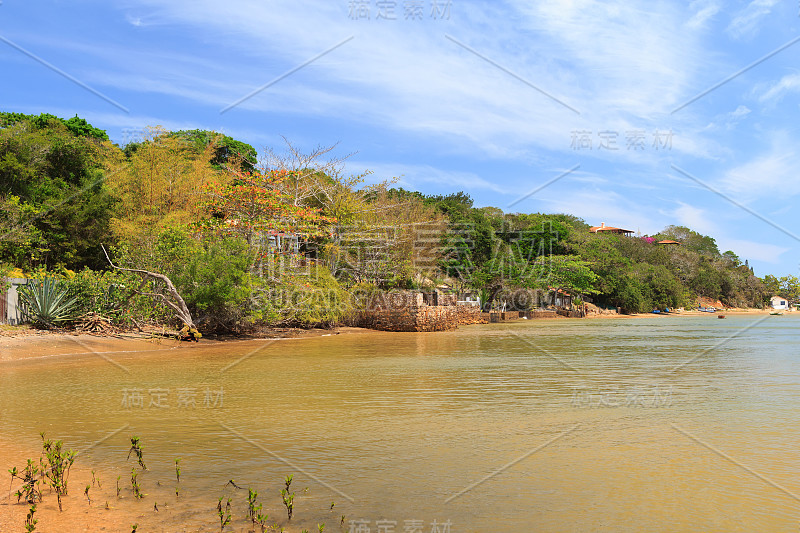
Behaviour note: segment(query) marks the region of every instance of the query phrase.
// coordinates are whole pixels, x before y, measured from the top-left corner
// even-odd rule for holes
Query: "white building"
[[[771,304],[770,304],[773,309],[779,310],[784,310],[789,309],[789,305],[788,301],[784,298],[777,296],[773,296],[771,299]]]

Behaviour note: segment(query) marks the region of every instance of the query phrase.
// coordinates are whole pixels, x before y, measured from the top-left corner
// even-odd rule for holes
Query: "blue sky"
[[[120,144],[148,125],[219,130],[261,150],[268,145],[280,150],[283,135],[304,150],[339,142],[338,155],[353,153],[346,168],[353,173],[371,169],[373,181],[397,177],[401,186],[429,193],[467,191],[479,206],[497,206],[508,212],[568,212],[598,226],[601,222],[651,234],[670,224],[685,225],[716,238],[722,252],[731,249],[754,266],[756,274],[798,275],[800,268],[800,151],[797,144],[800,119],[800,8],[795,0],[659,2],[655,1],[420,1],[282,0],[58,1],[2,0],[0,7],[0,89],[3,110],[85,117]],[[222,113],[224,108],[273,81],[259,93]]]

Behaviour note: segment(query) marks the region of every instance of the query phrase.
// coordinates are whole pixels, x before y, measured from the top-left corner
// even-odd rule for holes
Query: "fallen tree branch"
[[[136,269],[121,267],[113,264],[104,246],[100,245],[110,265],[116,269],[141,274],[154,279],[162,281],[172,299],[168,298],[163,294],[157,293],[145,293],[138,291],[141,294],[152,297],[159,298],[166,305],[173,310],[179,319],[188,327],[196,329],[192,316],[185,302],[178,292],[171,281],[166,275],[141,269]]]

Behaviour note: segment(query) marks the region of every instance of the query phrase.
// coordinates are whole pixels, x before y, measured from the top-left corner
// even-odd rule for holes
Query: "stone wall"
[[[488,321],[483,315],[479,307],[470,305],[455,305],[457,321],[459,325],[466,325],[487,323]]]
[[[553,318],[557,318],[557,314],[555,310],[534,310],[528,312],[527,317],[530,319]]]
[[[423,298],[423,293],[411,291],[392,291],[378,294],[374,296],[367,301],[366,308],[371,311],[378,310],[400,310],[413,307],[419,307],[425,305]]]
[[[360,326],[385,331],[425,332],[436,331],[446,331],[456,329],[458,325],[485,323],[479,308],[474,306],[456,305],[456,295],[439,293],[434,297],[424,297],[422,292],[406,291],[395,291],[378,295],[368,300],[366,310],[361,313],[358,321]],[[434,298],[440,305],[427,305],[424,300]],[[449,305],[442,305],[443,301]]]

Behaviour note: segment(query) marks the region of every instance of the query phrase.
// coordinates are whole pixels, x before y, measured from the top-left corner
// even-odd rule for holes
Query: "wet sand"
[[[35,517],[38,521],[35,531],[48,532],[87,531],[130,532],[132,524],[141,522],[141,512],[131,509],[131,497],[117,501],[115,487],[116,477],[104,472],[96,472],[103,488],[94,487],[90,488],[91,506],[84,495],[84,488],[91,483],[92,475],[90,466],[82,463],[79,455],[72,467],[68,481],[69,494],[62,499],[63,512],[59,512],[56,495],[47,488],[43,490],[44,495],[43,502],[38,503]],[[18,503],[14,493],[20,485],[19,480],[15,480],[11,494],[9,490],[10,476],[8,469],[15,466],[20,469],[25,465],[28,458],[38,459],[38,455],[31,453],[29,447],[0,438],[0,466],[2,473],[0,488],[0,533],[24,531],[27,512],[30,506],[24,502]],[[104,509],[107,501],[110,509]]]
[[[132,335],[124,336],[91,335],[85,334],[37,332],[33,335],[28,332],[12,335],[0,336],[0,362],[27,359],[41,359],[53,357],[66,357],[93,353],[101,356],[110,353],[158,352],[179,352],[210,347],[271,340],[287,341],[299,339],[346,334],[367,334],[376,332],[367,329],[350,327],[341,327],[330,330],[315,329],[307,330],[295,329],[283,336],[278,335],[265,337],[229,338],[205,338],[197,342],[185,342],[163,337],[150,338]]]

